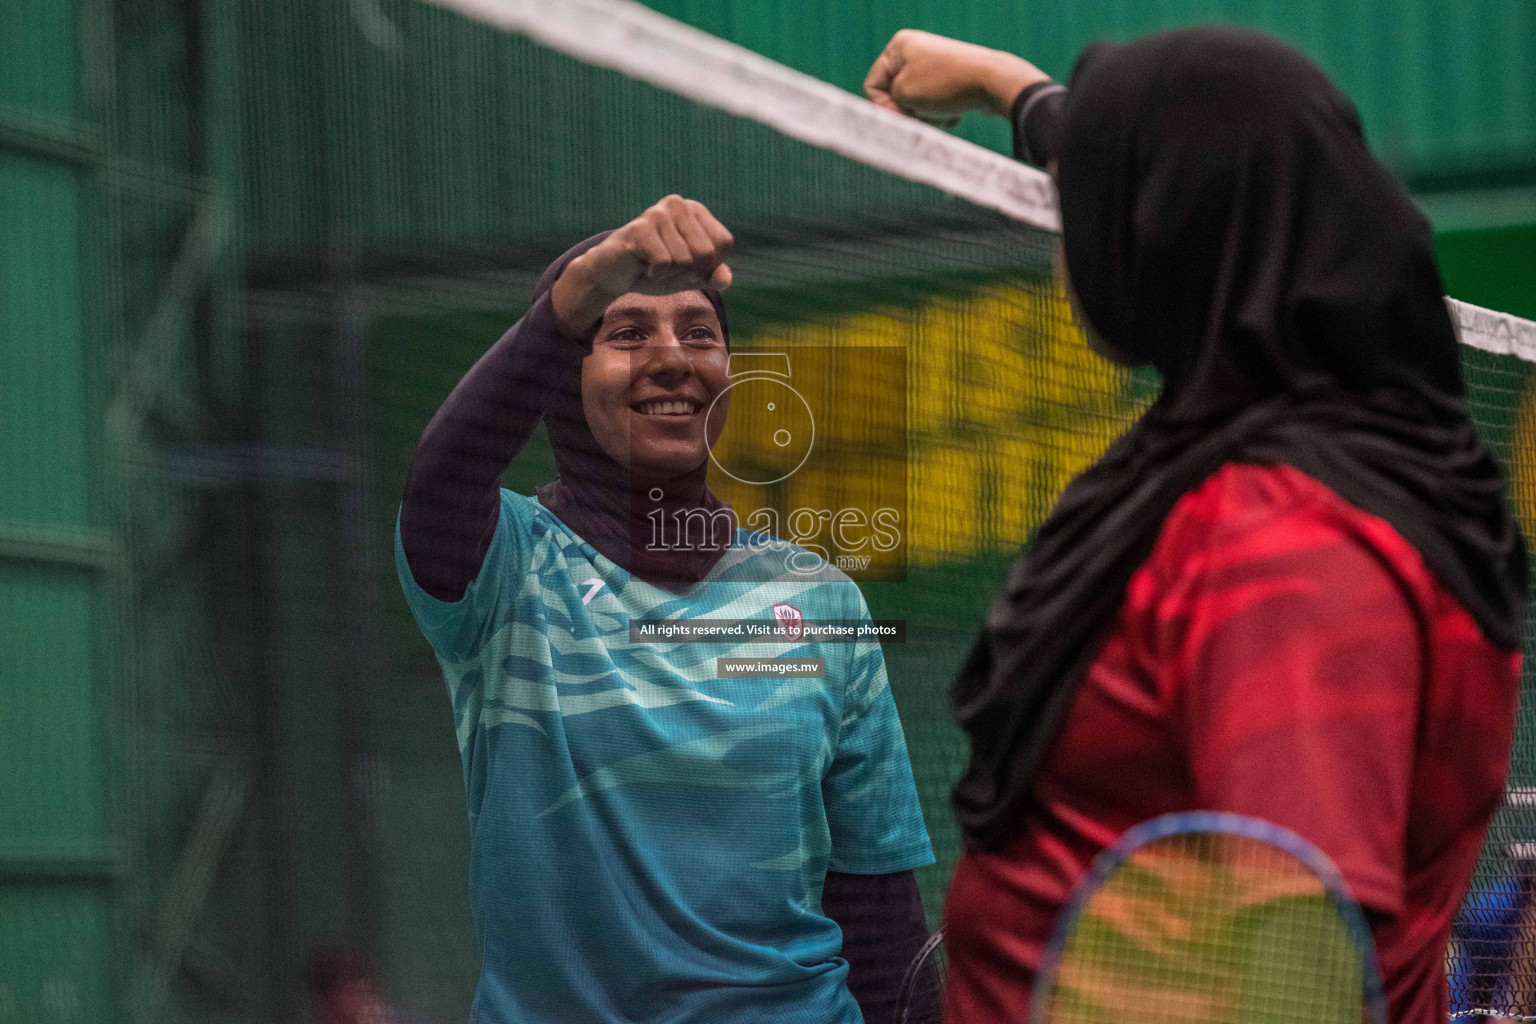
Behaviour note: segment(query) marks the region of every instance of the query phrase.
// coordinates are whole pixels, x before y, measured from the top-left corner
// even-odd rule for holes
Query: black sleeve
[[[828,872],[823,890],[823,911],[840,926],[843,934],[843,956],[849,964],[848,987],[861,1008],[866,1024],[891,1024],[904,972],[928,938],[925,916],[914,873],[910,871],[871,875]]]
[[[500,504],[499,477],[529,438],[542,413],[548,394],[567,380],[587,350],[588,342],[565,334],[554,314],[548,292],[543,294],[511,329],[483,355],[453,390],[424,431],[411,462],[400,513],[401,542],[412,574],[423,590],[442,601],[459,601],[479,572],[497,525]]]
[[[1055,156],[1057,136],[1065,110],[1067,91],[1065,86],[1050,80],[1035,83],[1023,90],[1015,100],[1011,112],[1013,154],[1015,159],[1042,168],[1046,167]]]

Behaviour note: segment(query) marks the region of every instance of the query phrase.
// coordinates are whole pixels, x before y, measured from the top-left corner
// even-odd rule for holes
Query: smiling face
[[[704,294],[694,291],[665,295],[625,294],[610,304],[594,338],[592,350],[582,363],[582,404],[590,430],[604,452],[635,474],[660,480],[682,475],[703,464],[724,425],[724,416],[711,417],[706,428],[705,414],[713,400],[730,385],[728,355],[720,320]]]

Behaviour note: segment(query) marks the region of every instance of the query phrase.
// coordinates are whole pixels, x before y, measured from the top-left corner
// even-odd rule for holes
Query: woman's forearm
[[[896,873],[868,875],[828,872],[824,886],[823,910],[843,931],[843,956],[849,965],[848,985],[868,1024],[884,1024],[892,1019],[905,971],[928,938],[925,916],[915,877],[911,870]]]
[[[411,463],[400,514],[401,541],[413,576],[425,592],[443,601],[458,601],[479,572],[497,522],[499,509],[499,477],[530,438],[552,390],[567,383],[582,360],[584,346],[561,330],[546,294],[477,362],[453,390],[424,431]]]

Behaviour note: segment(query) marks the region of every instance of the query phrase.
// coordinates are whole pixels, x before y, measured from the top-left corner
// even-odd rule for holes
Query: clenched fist
[[[944,127],[954,127],[964,113],[973,109],[1007,117],[1014,99],[1028,86],[1049,77],[1023,58],[1004,52],[918,30],[906,29],[896,33],[872,67],[864,82],[865,95],[877,105]]]
[[[731,271],[725,263],[734,243],[731,233],[701,203],[670,194],[570,263],[552,288],[551,299],[556,315],[570,328],[583,332],[599,321],[612,301],[627,293],[666,294],[702,288],[724,289],[731,283]]]

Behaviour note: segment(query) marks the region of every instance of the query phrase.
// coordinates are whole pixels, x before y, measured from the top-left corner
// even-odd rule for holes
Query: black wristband
[[[1065,86],[1050,79],[1046,79],[1032,84],[1021,92],[1012,105],[1010,119],[1012,125],[1013,153],[1015,159],[1044,168],[1054,156],[1057,132],[1064,112],[1067,91]]]

